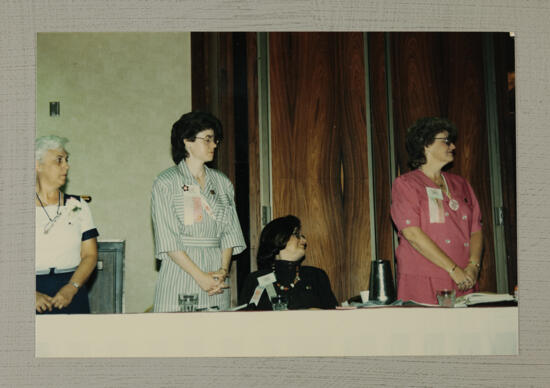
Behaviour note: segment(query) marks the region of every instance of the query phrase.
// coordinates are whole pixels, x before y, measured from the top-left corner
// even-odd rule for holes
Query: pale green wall
[[[126,239],[124,289],[124,312],[142,312],[152,305],[157,274],[155,270],[150,208],[150,195],[153,180],[159,172],[173,164],[170,157],[170,132],[172,123],[191,108],[190,33],[40,33],[37,37],[37,136],[55,134],[67,137],[70,141],[67,146],[70,156],[69,182],[66,186],[67,193],[91,195],[93,199],[90,205],[101,239]],[[55,118],[49,116],[49,101],[59,101],[61,115]]]

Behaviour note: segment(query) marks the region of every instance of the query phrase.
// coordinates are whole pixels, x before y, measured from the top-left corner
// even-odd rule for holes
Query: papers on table
[[[384,304],[380,302],[376,301],[368,301],[364,303],[354,302],[348,303],[346,302],[342,303],[342,307],[338,308],[340,309],[357,308],[376,308],[383,307],[396,306],[400,306],[404,305],[403,301],[399,300],[397,300],[390,304]]]
[[[513,295],[482,292],[473,293],[457,297],[454,307],[464,307],[485,304],[517,301]],[[368,308],[388,307],[393,306],[418,307],[441,307],[437,304],[431,304],[418,302],[411,300],[405,301],[397,300],[390,304],[384,304],[374,301],[367,301],[366,303],[352,302],[348,304],[346,301],[339,309]]]
[[[516,301],[513,295],[505,294],[488,293],[482,292],[473,293],[461,296],[456,298],[455,307],[465,306],[469,306],[478,304]]]

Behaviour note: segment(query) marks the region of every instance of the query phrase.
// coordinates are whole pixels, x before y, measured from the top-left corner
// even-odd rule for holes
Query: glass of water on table
[[[441,289],[436,292],[436,294],[439,306],[444,307],[454,307],[456,298],[456,293],[454,289]]]
[[[272,307],[274,311],[281,311],[288,310],[288,299],[286,295],[277,295],[271,298]]]
[[[184,293],[180,293],[178,296],[178,300],[181,313],[182,312],[192,312],[197,310],[198,304],[198,295],[197,293],[191,294]]]

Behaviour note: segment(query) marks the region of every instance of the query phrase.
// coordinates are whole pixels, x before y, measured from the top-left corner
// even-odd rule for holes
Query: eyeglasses
[[[213,142],[217,145],[220,143],[220,140],[213,137],[214,136],[209,135],[208,136],[202,137],[195,136],[196,139],[200,139],[204,141],[207,144],[209,144]]]
[[[445,138],[434,138],[434,140],[443,140],[446,145],[449,146],[451,144],[455,144],[455,141],[454,141],[447,137],[443,137]]]
[[[297,239],[301,239],[301,238],[305,239],[307,237],[304,235],[299,231],[296,231],[291,234],[297,238]]]

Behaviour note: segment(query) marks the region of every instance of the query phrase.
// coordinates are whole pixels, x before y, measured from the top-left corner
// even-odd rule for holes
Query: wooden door
[[[292,213],[301,219],[308,242],[305,264],[319,267],[327,272],[338,300],[343,300],[368,288],[371,254],[366,124],[365,111],[365,90],[363,42],[362,33],[269,33],[270,110],[272,155],[272,197],[274,218]]]

